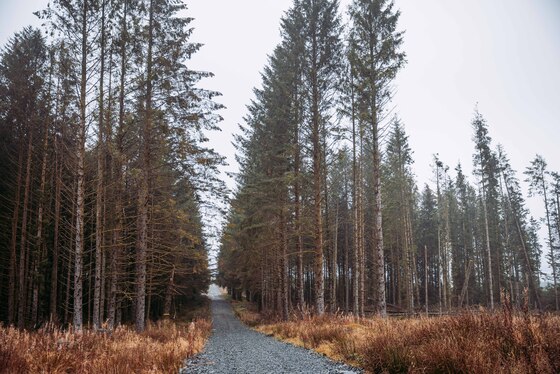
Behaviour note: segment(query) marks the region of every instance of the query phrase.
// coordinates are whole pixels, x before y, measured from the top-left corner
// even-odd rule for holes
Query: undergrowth
[[[51,326],[46,326],[36,332],[23,331],[10,327],[0,326],[0,373],[153,373],[168,373],[177,372],[183,365],[185,359],[198,353],[202,350],[211,330],[211,321],[207,318],[196,317],[190,322],[182,317],[180,321],[163,321],[148,324],[146,331],[140,334],[136,333],[131,327],[121,326],[111,332],[101,333],[85,329],[80,335]],[[195,314],[209,316],[208,303],[207,302]]]
[[[499,312],[465,312],[458,315],[430,318],[420,317],[400,319],[367,318],[363,319],[338,315],[316,317],[309,315],[293,316],[289,322],[268,321],[246,305],[238,304],[236,310],[242,320],[252,322],[258,331],[285,341],[317,351],[336,360],[360,367],[371,373],[560,373],[560,317],[552,315],[536,315],[513,311],[507,308]]]

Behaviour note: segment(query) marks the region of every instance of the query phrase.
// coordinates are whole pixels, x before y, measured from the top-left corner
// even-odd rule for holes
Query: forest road
[[[197,356],[187,361],[185,367],[180,370],[180,374],[193,373],[205,374],[210,373],[248,373],[252,374],[267,373],[360,373],[357,369],[332,361],[312,351],[281,342],[250,329],[241,323],[235,316],[229,302],[223,299],[215,286],[211,286],[209,294],[212,301],[211,306],[213,322],[213,332],[203,352]]]

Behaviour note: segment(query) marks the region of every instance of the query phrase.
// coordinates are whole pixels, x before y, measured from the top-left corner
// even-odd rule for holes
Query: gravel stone
[[[211,290],[211,306],[213,322],[213,332],[203,352],[197,356],[187,361],[185,367],[180,370],[180,374],[193,373],[199,374],[230,373],[234,374],[249,373],[314,373],[362,373],[358,369],[333,361],[317,353],[279,341],[250,329],[244,325],[235,317],[230,304],[219,296],[213,295]]]

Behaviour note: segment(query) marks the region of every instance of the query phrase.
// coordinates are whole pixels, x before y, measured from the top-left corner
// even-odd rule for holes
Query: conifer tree
[[[401,305],[410,312],[414,311],[416,270],[416,247],[414,239],[414,222],[415,184],[411,168],[412,162],[412,153],[403,126],[397,118],[395,118],[390,133],[386,151],[383,172],[383,184],[384,216],[385,250],[389,250],[390,254],[388,266],[391,276],[387,277],[391,283],[388,288],[393,295],[394,304]]]
[[[338,0],[303,0],[295,2],[294,7],[302,13],[305,20],[305,27],[303,31],[305,49],[304,53],[306,62],[303,68],[303,75],[308,87],[306,95],[308,101],[307,108],[307,114],[312,157],[313,193],[314,211],[313,215],[315,259],[314,264],[314,282],[315,306],[316,312],[320,315],[325,312],[324,297],[324,277],[323,273],[324,257],[323,209],[322,196],[323,191],[324,151],[321,139],[334,104],[333,96],[341,70],[341,59],[342,45],[340,37],[341,25]]]
[[[509,286],[511,298],[521,304],[520,283],[524,282],[527,289],[532,293],[534,301],[540,310],[541,306],[538,285],[540,262],[540,255],[538,249],[530,239],[531,235],[531,229],[529,219],[529,213],[526,207],[519,181],[502,146],[498,146],[498,154],[499,168],[504,191],[502,198],[505,202],[503,210],[503,222],[506,244],[504,252],[508,259],[506,265],[508,276],[513,284]]]
[[[424,297],[423,301],[426,309],[429,313],[429,306],[435,304],[438,298],[440,284],[439,283],[438,251],[437,230],[438,221],[437,210],[437,199],[434,193],[427,184],[422,191],[420,199],[417,228],[417,235],[418,249],[422,254],[420,263],[421,263],[422,284],[424,292]]]
[[[373,223],[372,228],[374,268],[372,278],[375,285],[375,296],[377,312],[384,316],[386,312],[385,287],[385,270],[383,244],[381,201],[381,174],[380,176],[382,124],[385,114],[387,104],[391,97],[391,83],[405,63],[405,53],[401,51],[403,40],[403,33],[397,30],[400,12],[393,9],[394,5],[392,1],[383,0],[375,1],[355,0],[350,7],[351,27],[350,47],[353,51],[351,55],[355,59],[350,63],[355,73],[357,92],[357,99],[360,108],[359,117],[364,123],[367,128],[368,143],[371,149],[372,181]]]
[[[497,235],[498,231],[498,185],[497,162],[495,154],[491,149],[491,139],[488,134],[488,130],[486,122],[480,113],[476,110],[472,125],[475,133],[474,138],[476,152],[473,157],[476,173],[480,180],[481,199],[483,210],[484,241],[486,249],[486,275],[489,305],[492,310],[494,308],[495,300],[495,295],[499,295],[500,285],[500,265],[501,257],[500,248]]]
[[[557,251],[556,244],[553,234],[553,224],[551,221],[551,201],[549,198],[550,192],[548,178],[547,164],[543,157],[538,154],[524,173],[528,176],[526,180],[529,184],[531,194],[542,196],[545,208],[545,220],[547,227],[549,253],[548,256],[548,260],[552,270],[552,277],[554,290],[555,304],[555,310],[559,311],[558,283],[557,279],[558,273],[558,264],[557,260],[558,256],[555,252]]]

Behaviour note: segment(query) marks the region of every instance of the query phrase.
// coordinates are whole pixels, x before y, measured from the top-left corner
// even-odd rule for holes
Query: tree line
[[[349,22],[344,26],[337,0],[296,0],[281,20],[281,38],[262,74],[262,87],[257,90],[236,140],[240,171],[237,177],[238,186],[224,227],[218,261],[220,283],[228,288],[234,299],[244,296],[258,303],[262,311],[287,318],[291,311],[311,308],[317,313],[344,311],[362,316],[369,312],[384,316],[388,311],[437,313],[480,304],[492,309],[509,299],[514,305],[558,310],[557,283],[560,237],[560,176],[547,170],[545,160],[539,155],[524,172],[534,194],[542,196],[546,211],[545,223],[548,230],[546,255],[552,271],[552,286],[541,283],[541,247],[538,236],[539,222],[528,214],[518,177],[503,148],[492,143],[487,122],[477,110],[472,118],[474,179],[469,180],[459,163],[453,171],[435,154],[433,164],[434,186],[418,186],[412,169],[413,155],[403,123],[392,112],[393,80],[407,61],[403,46],[404,33],[398,27],[400,12],[391,0],[354,0],[348,8]]]
[[[220,198],[224,190],[216,168],[224,162],[222,157],[206,146],[206,131],[217,130],[219,104],[213,101],[219,93],[199,88],[198,82],[212,73],[189,70],[188,61],[202,45],[190,41],[193,30],[184,2],[161,0],[54,0],[38,15],[44,22],[42,30],[27,27],[15,34],[3,48],[0,57],[0,174],[0,320],[21,328],[38,326],[46,321],[72,325],[76,331],[88,326],[111,329],[122,323],[134,323],[138,331],[144,330],[147,321],[176,314],[180,306],[208,287],[210,279],[205,229],[201,215],[209,208],[209,196]]]

